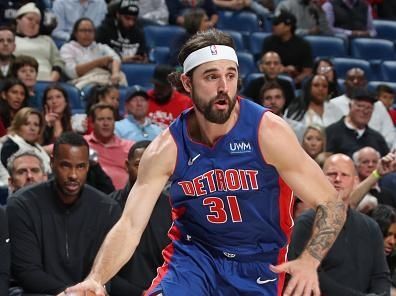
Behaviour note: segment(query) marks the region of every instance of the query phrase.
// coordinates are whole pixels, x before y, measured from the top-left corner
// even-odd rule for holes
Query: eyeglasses
[[[76,31],[83,33],[94,33],[94,29],[79,29]]]
[[[332,71],[333,68],[330,66],[322,66],[318,68],[318,73],[322,73],[320,74],[326,73],[330,71]]]

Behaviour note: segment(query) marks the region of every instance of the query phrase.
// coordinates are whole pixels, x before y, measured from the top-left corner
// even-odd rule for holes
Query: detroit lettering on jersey
[[[235,191],[242,190],[246,191],[251,190],[258,190],[258,185],[257,178],[258,172],[257,170],[231,169],[224,170],[218,169],[210,170],[196,177],[191,180],[179,181],[178,184],[182,188],[183,192],[186,196],[199,197],[211,193],[221,191]]]

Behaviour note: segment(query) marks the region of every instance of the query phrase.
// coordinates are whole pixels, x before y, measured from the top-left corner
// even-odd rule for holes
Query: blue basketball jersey
[[[265,157],[260,150],[258,140],[259,126],[266,109],[246,99],[239,99],[240,109],[239,117],[234,127],[211,147],[194,141],[189,137],[187,129],[187,119],[191,110],[185,111],[170,127],[170,131],[177,146],[177,161],[171,180],[170,194],[173,211],[174,225],[171,231],[171,235],[173,239],[181,235],[219,250],[239,254],[254,254],[266,252],[279,251],[287,244],[293,223],[292,216],[292,192],[279,175],[274,167],[266,163]]]

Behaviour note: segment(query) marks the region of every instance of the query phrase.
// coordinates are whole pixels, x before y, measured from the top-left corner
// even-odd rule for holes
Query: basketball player
[[[292,276],[284,291],[284,295],[320,295],[316,269],[336,238],[345,220],[345,207],[317,165],[304,153],[292,131],[282,119],[263,108],[245,99],[237,97],[238,63],[232,40],[228,35],[216,30],[210,30],[195,35],[184,45],[179,55],[179,61],[183,66],[183,73],[173,73],[171,79],[191,95],[195,107],[185,112],[147,148],[140,163],[137,181],[131,191],[122,217],[109,233],[98,254],[91,272],[84,282],[67,289],[67,293],[77,291],[91,291],[104,296],[103,284],[110,280],[132,255],[138,244],[157,199],[168,179],[172,182],[170,191],[174,222],[170,232],[172,243],[163,251],[165,262],[145,295],[183,296],[232,295],[282,295],[285,272]],[[317,212],[311,239],[302,255],[294,261],[285,262],[288,241],[293,223],[291,215],[293,194],[288,184],[303,201],[315,208]]]

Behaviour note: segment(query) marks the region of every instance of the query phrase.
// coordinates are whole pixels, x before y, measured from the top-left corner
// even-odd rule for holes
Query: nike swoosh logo
[[[193,165],[193,164],[197,158],[198,159],[200,156],[200,154],[197,155],[193,158],[191,158],[188,160],[188,164],[189,166]]]
[[[258,277],[256,281],[258,285],[259,284],[260,285],[265,284],[271,282],[273,282],[277,280],[277,278],[270,279],[266,280],[261,280],[261,277]]]

